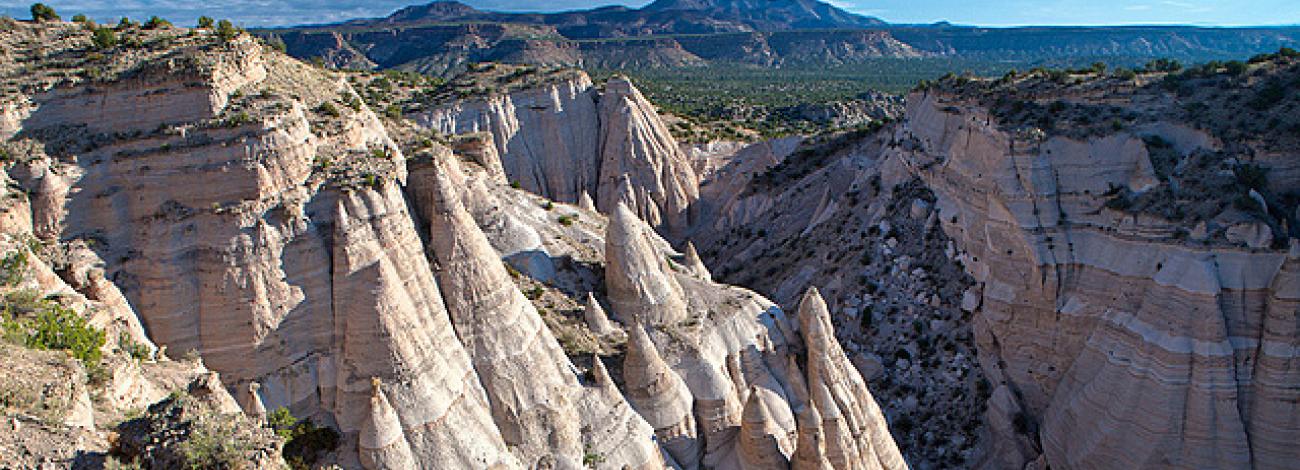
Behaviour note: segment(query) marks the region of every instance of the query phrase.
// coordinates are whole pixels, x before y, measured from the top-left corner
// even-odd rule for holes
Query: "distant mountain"
[[[691,34],[729,32],[765,32],[810,29],[833,29],[875,27],[886,24],[879,19],[853,14],[826,3],[814,0],[660,0],[640,9],[631,9],[619,6],[555,13],[509,13],[484,11],[456,1],[441,1],[403,8],[385,18],[347,22],[347,26],[416,26],[440,23],[469,22],[511,23],[554,26],[559,34],[571,39],[670,34]]]
[[[441,1],[403,8],[386,17],[354,20],[336,24],[262,30],[257,33],[282,38],[289,53],[302,58],[320,58],[337,67],[405,69],[443,75],[457,73],[469,63],[484,61],[607,68],[671,67],[731,63],[765,66],[846,64],[879,58],[939,57],[1055,65],[1103,60],[1119,65],[1130,65],[1158,57],[1169,57],[1191,62],[1242,57],[1300,45],[1300,27],[1254,28],[1213,28],[1182,26],[978,28],[939,23],[928,25],[892,25],[875,18],[857,15],[818,0],[659,0],[639,9],[618,6],[554,13],[517,13],[484,11],[456,1]]]

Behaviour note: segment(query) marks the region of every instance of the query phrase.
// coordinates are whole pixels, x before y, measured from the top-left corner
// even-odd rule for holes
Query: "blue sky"
[[[945,20],[961,24],[999,26],[1030,25],[1186,24],[1226,26],[1300,24],[1300,0],[1021,0],[976,1],[968,0],[830,0],[833,4],[854,12],[901,23],[926,23]],[[186,25],[199,15],[232,19],[245,26],[279,25],[330,22],[353,18],[383,16],[402,6],[426,2],[422,0],[308,0],[302,1],[238,0],[45,0],[67,18],[76,13],[85,13],[101,22],[125,15],[138,18],[156,14]],[[614,4],[642,6],[649,0],[461,0],[479,8],[506,11],[554,11]],[[30,1],[0,0],[0,12],[18,18],[27,18]]]

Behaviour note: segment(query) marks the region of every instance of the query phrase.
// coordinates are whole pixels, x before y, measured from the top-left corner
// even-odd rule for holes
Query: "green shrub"
[[[1234,60],[1226,63],[1225,66],[1226,71],[1231,75],[1237,76],[1244,75],[1249,69],[1248,65],[1240,61]]]
[[[54,9],[42,3],[34,3],[30,8],[32,19],[37,22],[60,21],[61,19]]]
[[[7,286],[14,286],[22,282],[28,263],[28,255],[26,251],[19,250],[8,254],[0,261],[0,284]]]
[[[13,318],[5,320],[4,327],[8,337],[21,337],[25,346],[35,349],[66,350],[89,368],[97,367],[102,357],[101,349],[106,342],[104,331],[89,325],[86,319],[70,309],[49,301],[43,301],[34,318]]]
[[[112,28],[105,27],[101,27],[95,29],[92,35],[92,42],[95,48],[102,50],[110,49],[117,45],[118,41],[117,35]]]
[[[150,359],[150,352],[148,347],[144,344],[134,341],[127,333],[120,333],[118,337],[117,344],[118,348],[137,361],[143,361]]]
[[[88,17],[86,15],[82,14],[77,14],[72,17],[72,22],[77,23],[85,23],[89,21]]]
[[[385,108],[384,115],[392,119],[401,119],[403,115],[401,106],[395,104],[389,106]]]
[[[1239,184],[1248,190],[1252,189],[1260,192],[1264,192],[1268,185],[1268,179],[1267,177],[1268,169],[1256,164],[1239,164],[1234,169],[1238,185]]]
[[[575,217],[570,215],[561,215],[556,221],[563,226],[571,226],[574,222]]]
[[[360,111],[362,107],[363,103],[359,97],[352,93],[344,93],[343,100],[344,104],[355,111]]]
[[[206,426],[195,426],[188,438],[181,442],[177,449],[184,459],[187,469],[210,469],[241,468],[241,464],[247,460],[247,449],[245,444],[230,437],[236,434],[233,422],[226,422],[214,422]]]
[[[276,51],[283,53],[287,51],[287,45],[279,35],[273,35],[265,39],[265,43],[271,48]]]
[[[328,101],[323,103],[316,108],[316,112],[331,117],[340,117],[341,114],[337,108],[333,103]]]
[[[127,17],[122,17],[119,22],[117,26],[117,30],[127,30],[139,25]]]
[[[1133,204],[1133,202],[1125,190],[1125,192],[1117,194],[1113,197],[1105,202],[1104,207],[1115,210],[1122,211],[1129,209]]]
[[[214,19],[210,17],[206,16],[200,16],[197,20],[197,28],[205,29],[209,29],[213,28],[214,24]]]
[[[253,119],[246,111],[241,111],[226,119],[223,123],[223,126],[233,128],[253,123]]]
[[[152,16],[144,25],[144,29],[154,29],[169,28],[173,25],[168,21],[157,16]]]
[[[585,445],[584,447],[583,466],[589,468],[596,468],[597,465],[605,461],[605,457],[591,449],[589,445]]]
[[[229,42],[239,35],[239,30],[228,20],[223,19],[218,22],[216,28],[217,36],[224,42]]]
[[[280,407],[267,414],[267,426],[273,429],[285,442],[282,452],[290,467],[296,470],[313,468],[320,455],[336,448],[339,443],[339,434],[333,429],[326,427],[317,427],[309,420],[300,420],[292,415],[288,408]]]

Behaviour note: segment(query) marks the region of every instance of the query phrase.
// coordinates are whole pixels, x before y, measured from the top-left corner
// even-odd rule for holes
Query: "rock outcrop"
[[[627,79],[615,77],[606,82],[604,92],[600,98],[600,148],[599,183],[595,191],[597,206],[608,213],[613,211],[619,200],[626,197],[618,188],[625,174],[630,180],[638,214],[653,226],[662,226],[671,234],[677,235],[687,229],[692,221],[691,206],[699,197],[698,190],[699,182],[691,165],[649,101]]]
[[[799,306],[799,321],[808,355],[807,372],[811,406],[820,411],[826,436],[826,456],[835,468],[868,468],[901,469],[907,466],[890,433],[883,415],[857,369],[849,362],[833,333],[831,319],[824,300],[816,288],[810,288],[805,294]]]
[[[798,411],[798,435],[795,453],[791,460],[791,468],[795,470],[830,470],[835,468],[826,455],[826,437],[822,428],[822,417],[814,404],[809,403]]]
[[[778,469],[791,467],[788,452],[794,447],[784,429],[776,423],[768,408],[767,402],[781,400],[765,388],[753,387],[750,392],[743,411],[737,446],[740,468],[745,469]]]
[[[263,407],[286,407],[339,429],[346,447],[339,455],[343,466],[358,465],[357,439],[369,415],[372,377],[384,380],[384,391],[417,462],[432,467],[519,466],[505,445],[468,356],[454,332],[398,183],[404,176],[400,153],[376,116],[363,106],[330,115],[308,111],[354,95],[347,83],[264,48],[246,35],[222,44],[214,33],[164,29],[128,33],[150,36],[169,45],[139,53],[105,55],[106,84],[47,80],[42,74],[17,76],[42,93],[19,96],[27,115],[13,124],[19,138],[40,141],[53,155],[31,152],[16,156],[19,162],[9,173],[31,188],[44,188],[30,208],[50,242],[83,240],[105,264],[104,277],[123,290],[119,299],[88,273],[87,291],[111,305],[130,306],[154,342],[185,354],[190,351],[219,373],[223,387],[238,390],[257,381]],[[91,33],[70,25],[27,25],[5,32],[6,39],[58,28],[65,39],[41,46],[79,51]],[[117,402],[157,389],[139,380],[122,380],[112,395]],[[92,271],[71,270],[74,279]],[[242,400],[256,413],[255,400]]]
[[[369,406],[369,417],[362,423],[358,445],[361,466],[369,470],[393,470],[415,468],[417,465],[399,418],[382,389],[382,382],[377,378],[372,381],[372,393]]]
[[[460,201],[459,188],[452,181],[465,179],[451,162],[440,159],[427,168],[411,173],[411,188],[417,207],[422,207],[430,229],[431,249],[438,261],[440,285],[458,335],[470,353],[476,371],[487,392],[497,425],[509,446],[531,467],[546,459],[564,468],[576,468],[583,464],[584,450],[581,428],[590,429],[610,411],[626,407],[620,395],[590,394],[578,383],[573,366],[531,302],[515,287],[495,250]],[[655,463],[656,452],[638,454],[616,448],[605,449],[631,461],[605,461],[606,466],[630,465],[639,469]],[[637,425],[614,436],[624,449],[655,449],[648,434],[637,434]],[[589,404],[590,413],[579,413],[578,401],[602,401]]]
[[[692,408],[692,396],[684,381],[663,360],[639,321],[634,319],[629,326],[627,354],[624,360],[624,379],[626,383],[626,393],[633,406],[652,426],[661,444],[677,463],[685,468],[697,468],[703,452]]]
[[[670,269],[665,266],[666,259],[645,234],[650,229],[625,206],[620,204],[612,211],[605,239],[605,249],[607,261],[606,281],[610,303],[616,317],[624,324],[635,322],[654,324],[671,324],[685,319],[688,314],[682,288]]]
[[[121,406],[155,404],[131,450],[159,466],[185,465],[182,444],[151,436],[191,425],[167,420],[168,413],[192,414],[188,398],[227,418],[237,429],[280,408],[338,431],[340,447],[319,453],[343,468],[720,468],[754,468],[787,461],[796,451],[796,411],[815,403],[834,412],[835,446],[880,449],[866,386],[846,375],[844,351],[820,344],[773,302],[744,289],[715,283],[692,245],[679,255],[651,226],[672,232],[688,228],[697,185],[694,172],[648,102],[625,79],[611,80],[601,97],[582,75],[546,90],[551,103],[595,118],[559,115],[511,123],[497,119],[543,105],[545,98],[482,121],[507,125],[488,134],[452,139],[453,152],[393,115],[382,119],[370,111],[346,79],[290,59],[242,35],[227,40],[210,31],[123,28],[158,47],[101,54],[108,75],[91,84],[55,56],[82,54],[91,34],[79,26],[22,24],[0,34],[8,53],[32,59],[33,67],[3,67],[4,79],[22,82],[20,94],[3,96],[9,148],[19,149],[6,173],[32,197],[4,198],[0,222],[44,238],[59,264],[32,263],[28,283],[91,312],[140,362],[118,365],[106,400]],[[622,337],[612,325],[589,294],[603,281],[611,312],[629,332],[621,377],[612,377],[599,354],[583,375],[578,347],[616,358]],[[252,425],[246,462],[256,467],[280,465],[280,442],[268,441],[269,430]],[[510,188],[519,174],[533,174],[529,189],[568,201],[596,198],[613,219]],[[94,427],[89,394],[72,391],[67,422]],[[86,104],[102,107],[161,108],[158,113],[74,112]],[[568,127],[556,145],[572,146],[566,162],[548,140],[546,126]],[[163,396],[196,378],[185,400]],[[588,295],[590,323],[576,310],[581,295]],[[195,362],[166,361],[165,350],[180,351]],[[817,400],[808,383],[845,408]],[[813,350],[802,369],[797,357]],[[483,104],[469,98],[460,110]],[[60,39],[45,42],[47,27]]]
[[[989,420],[1015,424],[1016,433],[1040,436],[1043,461],[1052,468],[1281,468],[1297,458],[1297,448],[1277,445],[1295,439],[1300,426],[1277,417],[1296,415],[1294,381],[1297,337],[1290,325],[1294,323],[1296,286],[1291,281],[1292,255],[1250,241],[1214,238],[1204,233],[1200,243],[1181,242],[1182,223],[1103,198],[1141,198],[1145,192],[1161,191],[1169,175],[1153,171],[1157,155],[1148,142],[1157,142],[1179,161],[1222,150],[1210,130],[1195,130],[1177,122],[1142,123],[1082,140],[1066,135],[1029,136],[1007,128],[1012,125],[980,103],[960,94],[929,92],[910,96],[907,122],[894,138],[916,144],[915,150],[894,154],[900,173],[920,176],[935,192],[941,228],[956,240],[956,256],[980,284],[979,299],[971,299],[981,362],[993,381],[1006,385],[993,394],[1013,416]],[[1035,458],[1036,449],[1006,439],[998,446],[1027,454],[1014,464]],[[1277,180],[1273,188],[1294,187],[1294,180]]]
[[[481,132],[492,134],[507,178],[523,188],[556,201],[581,204],[583,194],[596,197],[592,206],[611,214],[618,202],[627,198],[636,201],[635,212],[653,225],[677,233],[687,228],[692,219],[690,206],[698,199],[698,177],[653,107],[626,78],[611,78],[601,91],[583,72],[569,71],[538,72],[521,69],[522,76],[541,75],[537,82],[510,88],[505,92],[453,101],[417,114],[417,123],[446,134]],[[630,191],[619,186],[626,176],[631,185]],[[510,67],[498,66],[497,75]]]
[[[618,330],[610,321],[605,311],[595,297],[593,293],[588,292],[584,304],[584,319],[588,327],[597,334],[603,335],[612,334]]]

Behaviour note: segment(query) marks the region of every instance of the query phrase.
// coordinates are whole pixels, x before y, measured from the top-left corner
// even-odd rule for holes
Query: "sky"
[[[1185,24],[1228,26],[1300,24],[1300,0],[1008,0],[986,1],[960,0],[830,0],[833,4],[852,12],[881,18],[893,23],[928,23],[944,21],[960,24],[990,26],[1047,25]],[[66,18],[81,12],[100,22],[112,21],[122,16],[137,18],[159,15],[179,24],[189,24],[200,15],[230,19],[243,26],[264,26],[327,23],[356,18],[384,16],[401,7],[432,0],[305,0],[301,1],[239,0],[44,0]],[[477,8],[500,11],[560,11],[615,4],[637,7],[645,5],[649,0],[461,0]],[[0,12],[16,18],[29,18],[30,1],[0,0]]]

